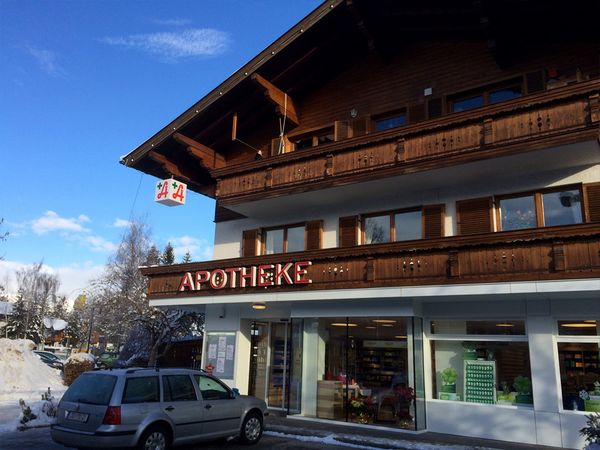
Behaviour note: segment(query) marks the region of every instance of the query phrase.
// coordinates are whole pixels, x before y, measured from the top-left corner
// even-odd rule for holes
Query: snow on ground
[[[22,398],[27,401],[40,400],[43,393],[50,387],[54,394],[62,394],[66,389],[62,381],[60,371],[52,368],[43,363],[37,355],[33,352],[35,345],[31,340],[13,340],[2,338],[0,342],[0,402],[13,400],[18,404],[18,400]]]
[[[330,445],[341,446],[365,450],[380,450],[383,448],[400,448],[408,450],[471,450],[474,448],[466,446],[412,441],[400,439],[377,438],[348,434],[332,434],[324,436],[310,436],[284,433],[273,431],[265,431],[264,434],[269,436],[287,438],[307,442],[317,442],[326,445]],[[477,447],[477,450],[494,450],[494,449],[483,447]],[[378,446],[377,447],[369,446],[367,442]]]

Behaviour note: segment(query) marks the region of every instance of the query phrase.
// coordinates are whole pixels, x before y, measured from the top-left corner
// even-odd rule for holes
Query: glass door
[[[272,408],[286,408],[285,403],[289,369],[290,345],[289,347],[288,336],[289,323],[275,323],[271,323],[269,379],[268,388],[268,406]]]
[[[269,341],[268,336],[269,330],[268,323],[253,322],[251,330],[251,354],[250,369],[249,394],[265,401],[266,401],[267,383],[268,347]]]

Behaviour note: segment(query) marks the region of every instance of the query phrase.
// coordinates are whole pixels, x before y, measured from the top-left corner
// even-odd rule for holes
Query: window
[[[117,376],[89,373],[84,373],[74,381],[62,398],[65,402],[73,402],[97,405],[108,405],[113,392],[114,387],[117,380]]]
[[[530,407],[533,403],[529,351],[524,320],[436,320],[431,322],[429,337],[431,342],[433,399],[485,404],[517,404]]]
[[[406,124],[407,120],[406,113],[405,111],[401,111],[395,113],[379,117],[374,118],[373,123],[374,121],[375,131],[382,131],[393,128],[401,126]]]
[[[556,226],[583,223],[580,188],[563,187],[525,194],[503,197],[499,197],[498,201],[500,229],[504,231],[539,227],[544,226]]]
[[[271,254],[295,252],[305,250],[305,225],[292,225],[278,228],[264,230],[264,250],[263,254],[269,255]]]
[[[334,142],[334,127],[329,127],[327,128],[318,130],[311,133],[294,138],[291,138],[294,145],[294,150],[301,150],[312,147],[320,145],[324,145],[329,143]]]
[[[363,244],[370,244],[418,239],[423,239],[423,216],[421,208],[416,210],[413,209],[379,215],[365,216],[363,220]]]
[[[598,411],[600,407],[600,332],[599,328],[600,322],[596,319],[578,319],[576,320],[561,320],[557,321],[558,329],[557,347],[560,373],[563,409],[567,410],[590,411]]]
[[[449,97],[450,111],[457,112],[465,111],[487,105],[509,100],[522,96],[522,80],[519,78],[500,84],[496,84],[492,86],[488,86],[466,92],[460,93]]]
[[[197,400],[195,390],[192,381],[188,375],[171,375],[167,376],[163,376],[164,401],[186,401]]]
[[[126,384],[123,395],[122,404],[130,403],[136,403],[159,402],[159,386],[158,377],[155,376],[151,377],[142,377],[128,378]]]
[[[232,398],[230,391],[224,386],[220,383],[214,379],[208,377],[202,376],[194,376],[195,379],[200,389],[203,400],[215,400],[228,399]]]

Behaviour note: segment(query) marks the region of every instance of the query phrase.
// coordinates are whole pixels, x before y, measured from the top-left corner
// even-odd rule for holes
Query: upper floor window
[[[330,127],[322,129],[292,139],[294,146],[294,150],[300,150],[320,145],[328,144],[329,143],[334,142],[334,127]]]
[[[531,228],[543,226],[556,226],[583,223],[583,217],[581,203],[581,194],[579,188],[561,188],[508,197],[499,197],[498,204],[500,216],[500,229],[504,231]]]
[[[381,116],[373,118],[374,126],[376,131],[382,131],[393,128],[401,126],[406,124],[407,122],[406,112],[403,110],[394,113]]]
[[[377,215],[370,215],[365,217],[363,221],[363,243],[368,244],[381,243],[393,241],[400,241],[418,239],[422,239],[422,213],[421,209],[415,210],[414,209]]]
[[[284,253],[302,251],[305,249],[305,229],[304,225],[296,225],[264,230],[263,241],[264,249],[263,254],[269,255],[270,254]]]
[[[478,89],[454,95],[449,97],[449,107],[451,112],[459,112],[472,109],[486,105],[493,104],[522,96],[522,81],[520,78],[500,84],[496,84]]]

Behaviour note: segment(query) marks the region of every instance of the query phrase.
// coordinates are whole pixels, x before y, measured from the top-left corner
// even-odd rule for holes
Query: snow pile
[[[59,370],[49,367],[41,361],[39,357],[33,352],[35,345],[31,340],[13,340],[0,338],[0,401],[36,398],[41,399],[40,395],[50,387],[53,391],[63,392],[66,388],[63,384]]]
[[[73,362],[79,362],[77,363],[86,362],[90,362],[93,364],[95,363],[95,359],[94,356],[88,353],[74,353],[66,360],[65,364],[67,364]]]

